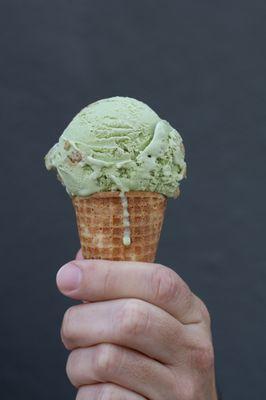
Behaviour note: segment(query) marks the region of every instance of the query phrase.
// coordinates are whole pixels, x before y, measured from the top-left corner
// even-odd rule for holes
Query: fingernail
[[[58,288],[64,292],[70,292],[75,290],[79,287],[82,277],[82,271],[76,265],[72,263],[68,263],[61,267],[57,274],[56,280],[57,282]]]

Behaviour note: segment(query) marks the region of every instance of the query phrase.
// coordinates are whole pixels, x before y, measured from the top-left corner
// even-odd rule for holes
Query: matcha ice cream
[[[132,191],[145,191],[161,193],[168,197],[174,197],[178,192],[179,183],[185,175],[186,165],[184,158],[184,149],[181,136],[167,121],[161,119],[153,110],[143,103],[135,99],[124,97],[114,97],[95,102],[86,107],[77,114],[67,127],[59,139],[58,143],[54,145],[45,157],[46,169],[56,169],[59,178],[71,196],[88,196],[96,192],[117,191],[125,192]]]

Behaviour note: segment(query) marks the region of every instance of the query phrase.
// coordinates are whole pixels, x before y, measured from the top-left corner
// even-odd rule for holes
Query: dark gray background
[[[160,262],[173,267],[206,302],[212,315],[218,381],[225,399],[253,400],[265,398],[266,386],[265,310],[266,304],[265,183],[266,121],[265,106],[266,86],[265,81],[266,61],[265,46],[266,24],[266,1],[193,1],[141,0],[137,1],[71,0],[6,0],[0,2],[1,163],[1,224],[3,228],[1,270],[0,391],[2,400],[25,399],[74,399],[74,391],[65,377],[64,366],[67,355],[60,342],[59,329],[63,312],[71,303],[57,292],[54,278],[58,268],[73,257],[79,245],[71,202],[53,174],[49,174],[44,170],[43,157],[73,116],[84,106],[97,99],[117,95],[133,96],[146,102],[182,133],[187,150],[188,178],[182,186],[182,197],[178,200],[169,202],[158,258]]]

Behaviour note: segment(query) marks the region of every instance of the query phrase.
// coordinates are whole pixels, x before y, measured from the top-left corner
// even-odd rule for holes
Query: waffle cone
[[[155,258],[163,222],[165,208],[167,200],[165,196],[157,193],[149,192],[132,191],[125,194],[127,198],[129,215],[131,239],[131,243],[128,247],[123,244],[124,227],[123,220],[123,209],[119,192],[102,192],[94,194],[88,197],[73,197],[73,204],[75,209],[80,240],[83,255],[85,259],[129,260],[140,261],[153,262]]]

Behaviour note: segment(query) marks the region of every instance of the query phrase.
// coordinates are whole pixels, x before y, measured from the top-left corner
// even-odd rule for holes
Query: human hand
[[[60,269],[57,276],[57,284],[60,291],[67,296],[87,303],[73,306],[66,311],[62,325],[61,335],[65,347],[71,351],[67,364],[67,374],[72,384],[79,389],[76,400],[98,399],[135,400],[217,400],[215,385],[214,360],[209,314],[206,307],[200,299],[193,294],[183,280],[173,271],[167,267],[156,264],[133,262],[115,262],[100,260],[82,260],[79,252],[78,259],[67,264]]]

